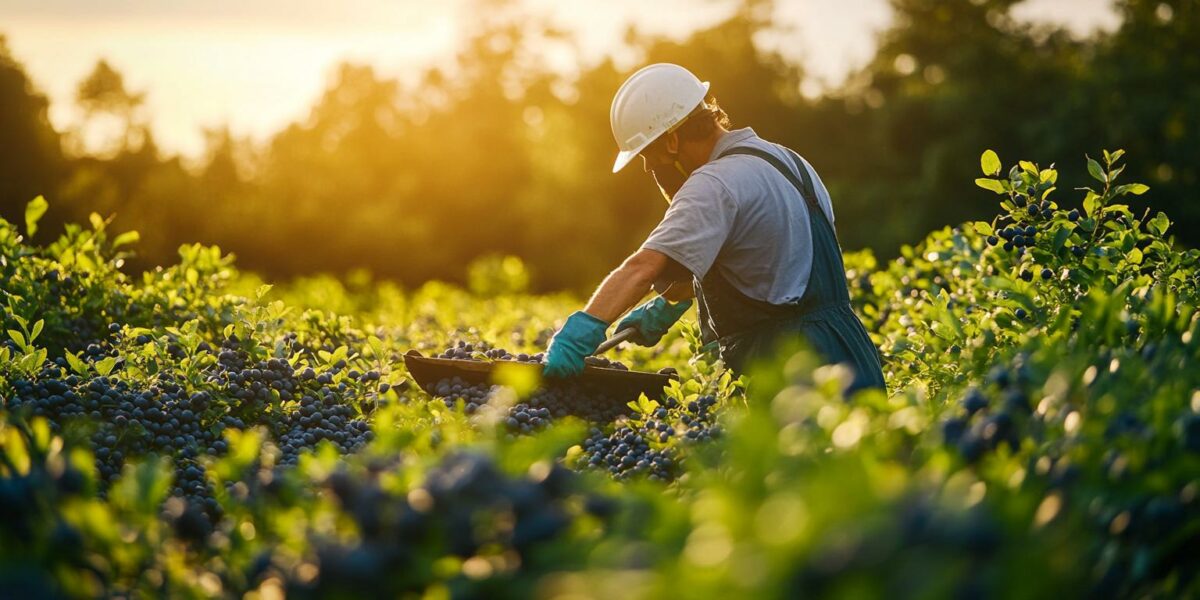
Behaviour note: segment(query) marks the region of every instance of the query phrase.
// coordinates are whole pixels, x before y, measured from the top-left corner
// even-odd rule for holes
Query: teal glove
[[[656,345],[670,328],[691,306],[691,299],[672,304],[661,296],[657,296],[651,300],[630,312],[617,326],[616,332],[633,327],[638,331],[629,340],[640,345],[647,346]]]
[[[584,370],[586,357],[591,355],[606,338],[605,333],[609,324],[583,311],[576,311],[569,317],[564,325],[551,339],[548,349],[543,373],[544,377],[563,377],[579,375]]]

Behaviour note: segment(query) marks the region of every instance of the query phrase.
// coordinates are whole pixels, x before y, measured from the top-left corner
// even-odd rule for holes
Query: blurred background
[[[973,186],[983,149],[994,148],[1004,161],[1060,162],[1058,202],[1079,202],[1074,187],[1087,184],[1084,155],[1121,147],[1128,151],[1126,178],[1151,184],[1152,192],[1134,201],[1168,213],[1187,245],[1200,240],[1200,203],[1195,195],[1200,158],[1200,0],[783,0],[554,2],[550,0],[178,1],[0,0],[0,216],[21,223],[25,203],[42,193],[51,203],[38,235],[47,239],[94,211],[142,234],[130,271],[174,262],[179,244],[201,241],[234,252],[240,266],[276,279],[311,273],[364,273],[413,285],[432,279],[464,282],[472,262],[513,255],[525,262],[535,289],[587,290],[641,243],[667,206],[638,163],[616,176],[609,173],[616,147],[607,124],[610,98],[627,75],[646,63],[666,61],[684,65],[706,81],[735,124],[796,149],[813,163],[832,192],[842,244],[848,250],[868,248],[887,258],[936,227],[994,215],[996,196]]]

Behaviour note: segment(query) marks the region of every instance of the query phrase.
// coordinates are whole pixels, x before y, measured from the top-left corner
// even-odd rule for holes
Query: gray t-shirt
[[[663,219],[641,246],[664,253],[701,280],[713,267],[741,292],[751,298],[777,304],[797,303],[805,293],[812,267],[813,251],[808,207],[794,186],[770,164],[760,158],[747,155],[732,155],[713,161],[721,152],[733,147],[752,147],[764,150],[778,157],[791,169],[793,163],[786,148],[759,138],[750,127],[732,131],[723,136],[714,149],[709,162],[695,170],[676,194]],[[811,165],[802,158],[816,192],[818,202],[832,225],[834,218],[829,193]]]

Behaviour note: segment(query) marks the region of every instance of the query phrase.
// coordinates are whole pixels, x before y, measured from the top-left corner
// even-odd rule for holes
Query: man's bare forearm
[[[631,308],[649,292],[653,283],[662,271],[667,259],[664,255],[656,251],[643,249],[631,256],[619,267],[608,275],[592,296],[584,310],[589,314],[607,322],[611,323]]]

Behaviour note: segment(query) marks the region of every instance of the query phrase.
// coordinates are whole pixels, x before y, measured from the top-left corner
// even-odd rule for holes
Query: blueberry
[[[966,430],[967,426],[966,420],[961,418],[951,418],[944,420],[941,424],[941,431],[944,443],[949,444],[957,444]]]
[[[972,414],[987,407],[988,403],[986,396],[977,388],[972,387],[962,399],[962,404],[969,414]]]

